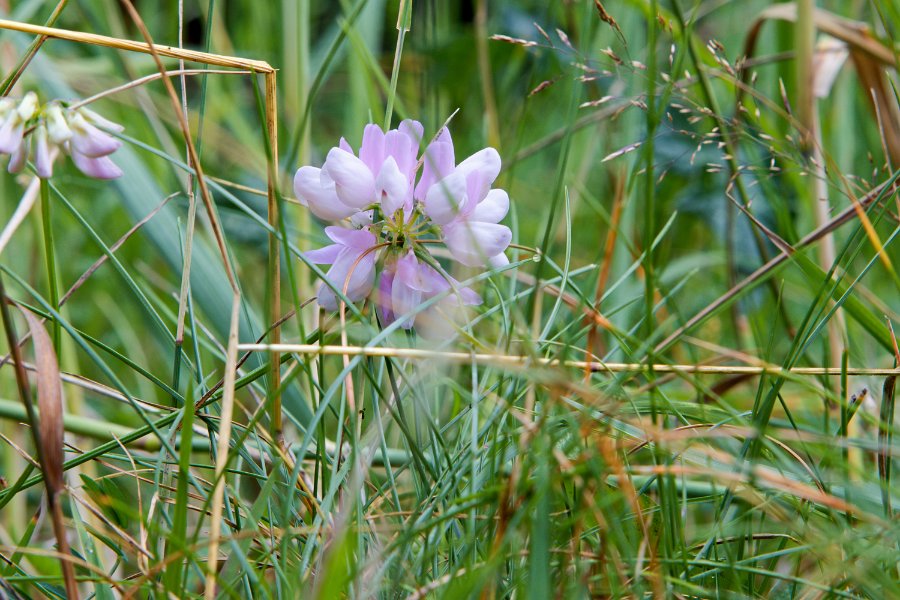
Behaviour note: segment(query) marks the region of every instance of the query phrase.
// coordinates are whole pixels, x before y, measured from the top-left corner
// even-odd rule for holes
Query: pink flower
[[[460,303],[464,305],[476,305],[481,303],[481,297],[470,289],[463,287],[452,277],[442,275],[429,265],[418,260],[412,250],[385,266],[379,284],[379,292],[376,301],[379,307],[383,324],[387,326],[399,318],[404,318],[400,325],[403,329],[409,329],[423,322],[446,319],[438,314],[439,308],[458,307]],[[436,304],[416,314],[411,314],[423,302],[445,292],[451,292],[448,297],[441,300]],[[451,290],[458,291],[458,297]]]
[[[35,92],[28,92],[16,106],[15,101],[5,99],[0,106],[0,114],[4,120],[0,126],[0,153],[14,155],[18,152],[23,142],[26,124],[36,113],[38,109],[38,101]]]
[[[372,296],[382,324],[452,335],[456,319],[466,306],[481,304],[481,297],[471,289],[462,287],[430,258],[429,249],[437,226],[442,231],[445,245],[456,260],[468,266],[501,265],[508,261],[503,253],[511,241],[511,230],[499,223],[509,211],[509,198],[504,190],[490,188],[500,172],[501,160],[495,149],[486,148],[456,165],[451,135],[444,129],[428,147],[420,161],[418,154],[424,129],[417,121],[404,121],[395,129],[385,132],[375,124],[365,126],[358,154],[343,137],[337,146],[329,150],[321,168],[303,166],[294,175],[294,189],[299,201],[324,220],[348,220],[354,229],[327,226],[326,233],[335,243],[304,255],[311,262],[331,265],[318,292],[318,305],[327,310],[336,310],[340,304],[335,289],[346,288],[347,301],[357,302]],[[422,165],[422,175],[416,184],[418,166]],[[383,265],[380,275],[376,273],[377,265]]]
[[[382,212],[389,217],[402,207],[406,213],[412,212],[413,188],[419,143],[423,132],[422,125],[414,121],[403,121],[398,128],[384,133],[379,126],[372,124],[366,125],[358,156],[343,137],[338,146],[330,150],[321,169],[308,166],[301,167],[294,176],[294,190],[299,200],[317,216],[325,220],[354,219],[354,223],[366,222],[366,215],[359,217],[358,213],[367,213],[373,206],[380,205]]]
[[[112,179],[122,176],[122,170],[108,157],[121,146],[121,142],[107,133],[104,129],[120,133],[124,128],[85,108],[81,108],[67,113],[67,123],[70,135],[63,145],[70,155],[76,167],[85,174],[98,179]],[[67,137],[63,129],[56,137]]]
[[[493,148],[485,148],[453,167],[453,148],[449,133],[444,130],[426,151],[422,177],[415,192],[423,203],[425,214],[442,228],[445,243],[452,256],[464,265],[475,267],[488,265],[499,266],[509,263],[504,253],[512,238],[509,228],[498,223],[508,214],[509,200],[506,191],[490,188],[500,171],[501,163],[499,155]]]
[[[346,296],[352,302],[357,302],[367,297],[374,287],[375,275],[375,252],[366,252],[376,245],[376,237],[367,230],[353,230],[335,226],[325,227],[325,234],[336,243],[303,254],[309,261],[316,264],[330,264],[331,268],[326,274],[326,279],[336,288],[343,291],[347,283]],[[324,309],[334,311],[338,310],[339,302],[332,288],[323,282],[318,289],[317,303]]]
[[[313,214],[324,220],[340,220],[351,216],[358,212],[356,208],[348,206],[339,199],[336,193],[334,183],[329,178],[323,182],[321,169],[309,166],[304,166],[297,171],[293,181],[294,191],[300,203],[308,207]]]

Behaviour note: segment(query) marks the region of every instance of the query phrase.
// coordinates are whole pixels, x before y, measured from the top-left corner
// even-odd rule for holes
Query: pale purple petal
[[[455,172],[432,185],[428,191],[424,201],[424,211],[431,220],[440,225],[445,225],[454,220],[465,207],[467,201],[465,176]]]
[[[345,138],[341,137],[339,143],[339,148],[351,154],[355,154],[352,148]]]
[[[331,288],[323,282],[318,286],[316,301],[321,308],[328,311],[338,311],[338,306],[337,297]]]
[[[333,187],[323,187],[321,183],[321,169],[309,166],[299,168],[294,177],[293,184],[295,194],[300,202],[308,207],[313,214],[324,220],[339,220],[350,216],[357,212],[355,208],[349,207],[339,200]]]
[[[509,228],[499,224],[465,221],[460,221],[444,228],[444,242],[454,258],[463,264],[469,266],[484,266],[490,258],[502,253],[508,246],[511,241],[512,235]]]
[[[406,315],[414,310],[422,302],[423,294],[426,285],[423,280],[422,269],[414,254],[411,252],[397,260],[396,273],[392,283],[391,294],[392,309],[397,316]],[[400,325],[405,329],[412,328],[415,319],[415,314],[405,318]]]
[[[346,251],[340,254],[335,262],[326,274],[327,279],[333,283],[338,290],[343,290],[346,284],[346,296],[351,302],[356,302],[366,297],[371,291],[374,285],[375,271],[375,253],[373,252],[367,254],[360,259],[362,252]]]
[[[356,213],[350,217],[350,222],[353,227],[357,228],[361,228],[372,224],[374,215],[374,210],[369,210],[367,211],[361,211]]]
[[[495,149],[488,147],[472,155],[457,165],[455,172],[464,174],[467,180],[467,192],[472,202],[479,202],[486,197],[501,168],[501,158]]]
[[[77,112],[71,119],[70,124],[73,134],[70,143],[75,151],[89,157],[95,158],[111,154],[121,146],[121,142],[88,122]]]
[[[338,197],[344,204],[359,209],[365,208],[376,201],[374,176],[365,163],[351,153],[339,148],[332,148],[329,152],[322,170],[335,184],[335,189]]]
[[[399,125],[397,130],[409,137],[413,146],[417,149],[424,138],[424,126],[418,121],[410,119],[404,119]]]
[[[385,136],[385,158],[392,157],[396,162],[400,170],[410,179],[416,163],[417,159],[417,146],[413,141],[410,136],[397,130],[391,130]]]
[[[365,127],[359,154],[359,158],[369,169],[372,174],[378,173],[385,156],[385,134],[379,126],[374,124],[370,124]]]
[[[509,198],[507,192],[501,189],[491,189],[486,196],[475,208],[470,215],[470,220],[491,223],[497,223],[503,219],[507,214],[509,210]]]
[[[381,201],[382,213],[387,217],[391,217],[399,209],[403,207],[408,194],[410,185],[409,180],[401,171],[393,157],[388,157],[384,162],[376,180],[376,188]]]
[[[26,167],[30,149],[30,142],[28,138],[25,138],[19,145],[15,152],[11,156],[8,165],[8,173],[19,173]]]
[[[70,154],[76,167],[85,174],[94,178],[107,180],[119,177],[123,174],[121,170],[108,156],[96,157],[88,157],[70,148]]]
[[[53,162],[50,153],[50,146],[48,138],[48,132],[46,126],[40,125],[37,129],[36,134],[35,155],[34,159],[36,174],[43,179],[48,179],[52,177]]]
[[[86,116],[85,117],[94,124],[104,129],[111,131],[120,132],[124,131],[125,127],[108,119],[97,113],[85,107],[83,107],[77,110]]]
[[[394,271],[390,269],[385,268],[380,277],[378,288],[376,292],[375,302],[381,318],[382,326],[388,326],[396,319],[393,310],[391,302],[391,292],[394,279]]]
[[[441,293],[454,290],[449,297],[455,301],[458,297],[465,305],[480,305],[482,301],[481,297],[475,292],[467,287],[462,287],[460,283],[454,278],[448,275],[445,276],[434,269],[429,267],[428,271],[423,272],[423,277],[427,280],[429,298]]]
[[[304,252],[303,255],[308,261],[314,264],[333,264],[337,259],[340,253],[344,250],[345,246],[338,244],[332,244],[315,250]]]
[[[24,132],[24,121],[22,121],[16,111],[11,111],[6,118],[2,125],[0,125],[0,153],[7,154],[13,154],[19,147],[22,141]]]
[[[346,284],[346,297],[352,302],[356,302],[366,297],[371,291],[374,285],[375,269],[375,253],[370,253],[360,259],[362,253],[345,248],[340,253],[332,266],[326,274],[326,279],[339,290],[344,290]],[[339,302],[333,291],[323,282],[319,288],[317,301],[321,307],[327,310],[337,310]]]
[[[422,175],[418,184],[415,189],[415,198],[420,201],[424,201],[430,188],[433,184],[449,175],[454,170],[455,160],[453,142],[448,129],[443,128],[435,140],[431,142],[426,150],[423,158]]]
[[[357,230],[334,226],[325,227],[325,233],[330,239],[338,244],[360,251],[364,251],[376,244],[376,236],[367,230]]]
[[[508,258],[505,254],[501,252],[501,253],[489,258],[488,261],[488,266],[495,268],[500,268],[511,264]]]

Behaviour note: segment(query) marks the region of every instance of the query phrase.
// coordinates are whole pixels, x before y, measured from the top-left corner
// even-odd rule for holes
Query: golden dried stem
[[[94,34],[42,26],[8,20],[0,19],[0,28],[53,38],[106,47],[127,51],[156,55],[216,66],[253,70],[262,73],[271,73],[275,71],[267,62],[215,54],[129,40]]]
[[[277,193],[278,178],[277,123],[277,101],[276,72],[265,74],[265,92],[266,124],[269,145],[267,174],[268,180],[268,222],[271,228],[268,243],[268,260],[270,288],[270,322],[277,323],[270,333],[271,344],[280,344],[280,328],[278,324],[281,314],[281,298],[280,245],[276,233],[280,228],[280,220]],[[271,432],[275,445],[281,445],[282,439],[281,377],[279,356],[276,352],[272,354],[270,379],[271,413]]]
[[[557,359],[511,355],[439,351],[422,349],[374,347],[339,345],[295,344],[239,344],[238,351],[252,351],[289,353],[309,355],[326,355],[387,357],[418,360],[429,359],[458,362],[472,362],[514,367],[559,367],[589,369],[596,372],[631,372],[638,373],[652,370],[659,373],[705,374],[734,375],[741,374],[756,375],[763,374],[815,376],[841,374],[841,367],[800,367],[785,369],[778,365],[762,363],[751,365],[654,364],[636,363],[606,363],[599,361],[581,361],[571,360],[561,361]],[[845,370],[848,376],[900,376],[900,368],[866,368],[852,367]]]

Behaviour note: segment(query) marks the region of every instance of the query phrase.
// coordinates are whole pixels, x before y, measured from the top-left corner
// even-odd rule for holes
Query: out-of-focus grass
[[[429,137],[458,108],[451,125],[458,158],[495,142],[505,162],[500,182],[513,199],[509,222],[522,249],[509,252],[514,266],[474,283],[485,299],[467,334],[443,349],[488,354],[660,364],[772,365],[870,368],[895,366],[889,322],[900,320],[896,280],[885,264],[897,264],[897,201],[889,187],[865,212],[874,229],[867,233],[856,215],[834,230],[834,258],[823,262],[820,240],[765,273],[701,323],[681,333],[681,326],[822,223],[817,195],[827,190],[829,219],[893,178],[897,157],[885,156],[885,111],[873,111],[854,62],[847,62],[818,109],[822,158],[802,149],[794,115],[797,92],[793,23],[765,23],[743,83],[739,73],[746,35],[768,2],[603,2],[605,22],[595,2],[260,2],[191,0],[136,3],[156,43],[177,45],[180,19],[186,47],[268,61],[278,69],[282,194],[300,164],[318,164],[342,135],[356,147],[366,122],[420,118]],[[227,471],[216,594],[225,597],[809,597],[892,597],[898,595],[897,487],[889,459],[894,453],[891,386],[874,376],[710,375],[591,371],[559,367],[504,368],[494,363],[367,357],[284,356],[285,450],[269,437],[268,355],[258,352],[237,372],[237,408]],[[95,108],[126,127],[126,146],[114,155],[126,176],[114,183],[91,182],[59,163],[49,198],[60,291],[65,291],[117,240],[171,194],[176,196],[115,251],[58,312],[51,304],[39,210],[20,228],[0,259],[8,294],[60,327],[68,418],[66,525],[83,596],[192,597],[204,594],[218,419],[231,293],[201,209],[194,245],[188,321],[179,379],[172,370],[187,211],[185,148],[170,104],[159,81],[103,99]],[[266,332],[268,281],[265,186],[266,150],[255,78],[236,75],[189,76],[183,94],[243,294],[241,342],[252,342]],[[50,522],[40,518],[40,480],[23,454],[33,455],[9,366],[0,369],[4,491],[0,491],[0,577],[24,597],[63,597]],[[156,71],[150,57],[52,39],[44,44],[12,95],[34,88],[45,98],[83,98]],[[282,325],[284,341],[338,343],[339,325],[306,303],[316,277],[297,252],[322,243],[321,223],[286,201],[283,306],[301,311]],[[135,39],[141,34],[113,0],[73,0],[63,9],[58,27]],[[893,3],[831,1],[818,7],[868,25],[874,43],[893,48],[898,9]],[[378,331],[370,311],[349,313],[349,342],[399,348],[434,346],[426,340]],[[1,33],[0,64],[9,73],[32,40],[21,33]],[[42,24],[56,3],[37,0],[4,7],[11,18]],[[3,222],[11,215],[28,179],[2,176]],[[393,70],[400,10],[412,6],[398,70]],[[349,410],[345,375],[349,372],[361,411]],[[880,64],[888,91],[896,80],[895,64]],[[595,310],[613,324],[590,334]]]

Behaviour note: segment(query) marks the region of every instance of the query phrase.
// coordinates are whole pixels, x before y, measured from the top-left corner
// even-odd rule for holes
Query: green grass
[[[81,597],[363,598],[900,597],[900,492],[896,477],[893,379],[850,370],[894,368],[900,297],[898,237],[896,63],[874,63],[871,52],[847,61],[827,95],[816,102],[822,158],[801,145],[796,33],[810,24],[772,20],[762,25],[745,74],[739,71],[748,33],[768,1],[605,0],[606,22],[594,2],[349,0],[338,2],[185,1],[136,4],[156,44],[178,45],[178,22],[187,48],[266,61],[278,70],[278,149],[265,133],[262,77],[206,73],[172,80],[185,105],[240,290],[239,342],[263,340],[272,326],[269,299],[278,292],[285,315],[282,341],[395,349],[391,356],[281,354],[284,446],[271,436],[275,394],[268,352],[240,352],[224,484],[215,586],[206,587],[231,310],[231,289],[199,194],[196,223],[189,215],[188,192],[199,193],[172,105],[159,80],[109,95],[94,108],[127,128],[114,159],[126,174],[112,183],[89,180],[63,160],[0,256],[0,275],[9,298],[44,320],[63,373],[66,439],[63,521]],[[291,178],[299,165],[318,165],[342,135],[357,148],[365,124],[421,120],[428,139],[456,109],[451,125],[458,160],[492,143],[505,161],[498,184],[510,193],[511,264],[487,273],[441,264],[485,298],[452,340],[434,340],[378,324],[371,306],[347,307],[346,325],[309,302],[324,272],[304,261],[301,252],[325,243],[322,224],[292,200]],[[66,589],[28,418],[8,359],[0,370],[0,575],[5,595],[64,598]],[[157,72],[151,56],[49,39],[25,67],[10,96],[34,90],[45,100],[83,98]],[[117,1],[71,0],[60,9],[56,27],[138,40],[142,35]],[[887,57],[896,56],[897,1],[819,1],[817,7],[866,24]],[[34,38],[2,30],[0,58],[4,79],[17,71]],[[266,212],[267,158],[278,153],[282,221],[271,227]],[[9,221],[31,178],[3,173],[0,223]],[[15,2],[6,18],[44,25],[58,2]],[[761,374],[669,372],[665,365],[762,365],[777,367]],[[618,371],[561,364],[586,360],[653,365]],[[281,251],[282,289],[273,289],[269,236]],[[408,348],[474,355],[469,359],[408,356]],[[187,297],[180,297],[187,240],[193,248]],[[880,110],[874,111],[866,88],[881,77]],[[789,373],[795,367],[832,367],[831,375]],[[183,346],[175,342],[181,304],[186,311]],[[30,340],[20,350],[27,367],[38,362]],[[27,324],[12,310],[14,331],[21,340]],[[501,362],[505,355],[536,359],[526,365]],[[825,192],[829,210],[815,210]]]

